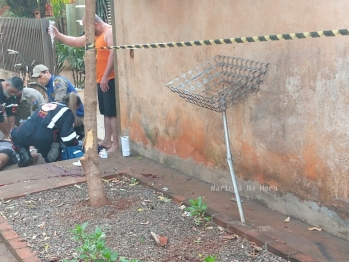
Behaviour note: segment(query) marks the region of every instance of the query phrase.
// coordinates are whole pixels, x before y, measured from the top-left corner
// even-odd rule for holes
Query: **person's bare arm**
[[[9,129],[10,130],[12,130],[15,126],[15,116],[8,116],[7,118]]]
[[[10,136],[9,130],[9,126],[7,120],[6,122],[6,118],[5,121],[0,123],[0,131],[2,132],[6,139],[7,138]]]
[[[111,48],[109,51],[109,55],[106,69],[103,75],[102,79],[100,83],[100,87],[103,92],[106,92],[109,88],[108,83],[108,79],[110,75],[114,68],[114,60],[113,51]],[[105,40],[108,46],[113,46],[113,41],[112,28],[111,28],[106,32],[105,36]]]
[[[30,146],[30,153],[33,159],[33,163],[35,164],[38,160],[38,154],[37,150],[34,146]]]
[[[65,35],[59,32],[57,28],[53,26],[53,30],[55,38],[65,44],[69,46],[76,47],[84,47],[85,45],[85,35],[78,37],[76,37]]]

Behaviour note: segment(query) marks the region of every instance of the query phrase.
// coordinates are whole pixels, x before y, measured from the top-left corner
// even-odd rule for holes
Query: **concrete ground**
[[[1,239],[0,240],[0,253],[1,261],[6,262],[16,262],[18,261],[14,256],[8,249],[6,245],[5,245]]]

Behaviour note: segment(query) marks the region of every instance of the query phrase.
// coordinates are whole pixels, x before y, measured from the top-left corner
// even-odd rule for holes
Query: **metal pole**
[[[5,58],[3,44],[3,38],[4,34],[2,33],[0,33],[0,39],[2,51],[1,54],[2,52],[2,65],[3,63],[2,69],[4,69],[5,71],[5,67],[4,58]],[[1,32],[1,27],[0,30]]]
[[[227,159],[231,175],[232,179],[235,196],[237,203],[241,221],[243,223],[245,223],[244,215],[243,212],[240,198],[237,183],[236,178],[234,172],[232,158],[230,149],[230,145],[228,133],[227,122],[226,115],[226,111],[223,111],[223,123],[224,127],[225,139],[227,151]]]

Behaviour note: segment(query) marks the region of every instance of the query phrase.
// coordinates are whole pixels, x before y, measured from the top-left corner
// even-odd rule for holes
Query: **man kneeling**
[[[77,145],[78,143],[74,129],[75,115],[76,109],[81,103],[80,98],[74,93],[70,93],[64,97],[62,103],[54,102],[45,104],[39,107],[30,118],[29,118],[18,127],[14,128],[11,132],[11,135],[14,149],[19,155],[18,167],[25,167],[32,164],[33,160],[28,148],[31,146],[37,148],[46,162],[53,162],[57,160],[59,153],[59,143],[62,142],[67,146]]]

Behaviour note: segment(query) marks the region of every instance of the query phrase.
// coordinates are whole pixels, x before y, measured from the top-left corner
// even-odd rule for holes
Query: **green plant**
[[[161,202],[168,203],[172,201],[172,199],[162,196],[158,196],[158,198]]]
[[[33,18],[33,13],[35,10],[39,10],[43,18],[44,12],[44,8],[47,2],[47,0],[6,0],[6,4],[10,7],[10,12],[16,17],[22,17]]]
[[[130,186],[134,186],[138,184],[139,183],[136,178],[132,177],[131,180]]]
[[[85,53],[83,48],[81,48],[71,47],[59,42],[56,42],[55,46],[56,52],[56,70],[57,70],[56,74],[58,74],[65,68],[64,64],[66,60],[70,66],[73,75],[74,85],[77,88],[83,88],[85,79],[84,70],[85,72],[84,55]]]
[[[49,19],[54,21],[55,22],[55,26],[58,28],[59,32],[65,33],[66,35],[66,24],[65,26],[66,20],[66,4],[69,4],[70,0],[50,0],[50,3],[52,7],[53,17],[50,17]]]
[[[77,225],[72,231],[75,240],[81,243],[81,246],[77,249],[79,253],[78,255],[78,259],[68,260],[64,260],[64,262],[76,262],[80,261],[87,262],[112,262],[116,261],[125,262],[138,262],[138,260],[133,259],[129,260],[124,257],[119,257],[118,252],[113,252],[105,246],[106,241],[105,238],[105,233],[101,231],[101,230],[98,226],[93,233],[86,233],[85,231],[87,227],[88,223],[87,222],[81,225]]]
[[[191,199],[189,201],[191,205],[192,206],[187,207],[185,210],[190,212],[190,216],[194,217],[195,224],[198,226],[204,222],[207,221],[211,221],[211,218],[205,216],[205,213],[208,207],[206,203],[203,202],[202,197],[198,196],[197,200]]]
[[[207,256],[204,260],[204,262],[215,262],[216,261],[216,257],[218,256],[214,255],[216,256]]]
[[[65,5],[68,4],[69,4],[70,1],[68,0],[50,0],[52,7],[53,14],[55,18],[60,18],[64,16],[65,9]]]

